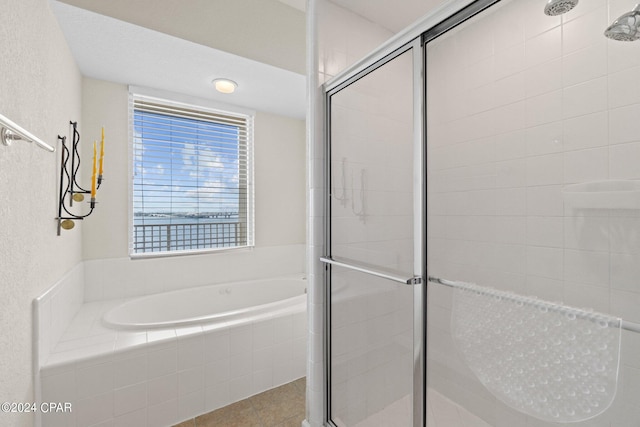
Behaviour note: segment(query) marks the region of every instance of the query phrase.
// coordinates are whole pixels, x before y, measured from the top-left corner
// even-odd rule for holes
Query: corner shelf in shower
[[[563,198],[567,205],[574,208],[599,209],[640,209],[640,180],[607,180],[603,181],[597,181],[568,185],[563,188]]]

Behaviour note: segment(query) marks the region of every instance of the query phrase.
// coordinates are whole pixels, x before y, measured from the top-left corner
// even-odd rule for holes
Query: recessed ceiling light
[[[228,79],[220,78],[221,79],[216,79],[212,81],[216,90],[222,93],[229,94],[229,93],[233,93],[237,87],[237,83],[233,81]]]

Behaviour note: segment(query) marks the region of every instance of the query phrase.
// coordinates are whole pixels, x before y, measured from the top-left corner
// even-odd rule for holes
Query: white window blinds
[[[131,253],[190,251],[253,246],[252,116],[220,111],[132,94],[130,98],[130,112],[133,176],[133,211]]]

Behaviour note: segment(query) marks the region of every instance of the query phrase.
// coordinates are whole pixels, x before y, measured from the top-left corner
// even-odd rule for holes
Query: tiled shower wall
[[[640,322],[640,209],[605,209],[577,208],[567,203],[563,191],[567,185],[605,180],[640,179],[640,44],[610,41],[601,34],[610,22],[635,6],[632,0],[582,0],[574,10],[558,18],[543,15],[544,2],[529,0],[503,1],[482,16],[446,34],[429,45],[427,62],[428,94],[428,263],[430,275],[466,281],[612,314],[629,321]],[[550,425],[528,418],[495,401],[474,378],[454,348],[450,330],[451,292],[437,285],[430,285],[429,305],[429,384],[493,425],[543,426]],[[600,426],[629,426],[640,418],[640,410],[634,401],[640,378],[640,335],[623,332],[620,382],[615,403],[603,416],[579,425]]]

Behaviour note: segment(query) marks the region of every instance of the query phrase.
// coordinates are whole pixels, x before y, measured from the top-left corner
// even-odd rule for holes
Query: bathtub
[[[84,303],[40,369],[38,393],[42,402],[71,402],[74,413],[48,413],[42,415],[41,427],[107,425],[140,426],[151,427],[176,424],[304,376],[306,372],[307,348],[306,281],[300,275],[277,278],[200,287],[125,300],[106,300]]]
[[[276,278],[205,286],[142,297],[126,302],[108,311],[103,317],[103,325],[115,329],[147,329],[177,327],[196,324],[223,322],[274,311],[304,303],[306,299],[306,281],[302,279],[288,278]]]

